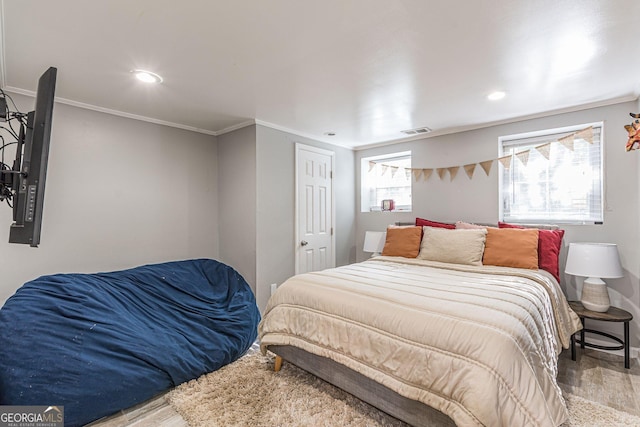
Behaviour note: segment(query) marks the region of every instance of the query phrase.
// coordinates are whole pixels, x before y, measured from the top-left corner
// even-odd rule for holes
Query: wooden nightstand
[[[586,309],[580,301],[569,301],[570,306],[580,318],[584,329],[571,336],[571,354],[572,360],[576,361],[576,356],[575,343],[579,343],[581,348],[589,347],[606,350],[619,350],[624,349],[624,362],[625,368],[629,369],[630,352],[629,347],[629,323],[633,318],[632,314],[622,309],[615,307],[610,307],[607,312],[596,312]],[[588,319],[611,322],[624,322],[624,340],[607,333],[590,329],[585,329],[585,319]],[[603,336],[612,340],[620,344],[619,346],[603,346],[585,342],[584,332],[587,332]],[[574,337],[578,333],[581,335],[579,340]]]

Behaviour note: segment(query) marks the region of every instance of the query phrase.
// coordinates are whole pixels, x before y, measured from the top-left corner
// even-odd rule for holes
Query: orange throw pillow
[[[509,229],[487,228],[487,232],[483,262],[484,265],[491,265],[529,269],[538,269],[538,229]]]
[[[387,230],[385,244],[382,253],[383,256],[397,256],[409,258],[416,258],[419,252],[422,234],[422,227],[416,226],[410,226],[408,227],[388,227]]]

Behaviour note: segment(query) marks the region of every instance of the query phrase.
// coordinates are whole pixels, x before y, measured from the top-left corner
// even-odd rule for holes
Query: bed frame
[[[308,372],[347,392],[382,411],[415,427],[456,426],[452,419],[441,412],[420,402],[407,398],[365,376],[346,367],[330,359],[310,353],[292,346],[269,346],[268,350],[276,354],[274,370],[279,371],[284,360],[291,363]]]

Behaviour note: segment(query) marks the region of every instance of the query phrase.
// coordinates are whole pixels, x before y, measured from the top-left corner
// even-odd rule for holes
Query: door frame
[[[296,142],[295,147],[294,168],[295,196],[294,231],[295,274],[299,274],[299,245],[300,241],[299,228],[300,224],[299,211],[300,204],[299,195],[299,153],[303,150],[325,155],[330,156],[331,160],[331,170],[330,172],[331,182],[331,250],[332,254],[330,262],[332,267],[336,267],[336,262],[335,243],[336,239],[335,214],[336,209],[335,202],[334,176],[335,162],[335,152],[328,150]]]

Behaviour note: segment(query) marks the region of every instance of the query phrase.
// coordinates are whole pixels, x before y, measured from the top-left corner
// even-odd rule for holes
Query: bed
[[[23,285],[0,309],[0,405],[51,405],[64,406],[65,426],[79,426],[140,403],[179,384],[215,370],[239,358],[255,342],[260,315],[252,292],[246,281],[231,267],[212,259],[198,259],[141,266],[129,270],[91,274],[59,274],[41,277]]]
[[[424,237],[418,233],[419,252],[410,256],[382,256],[348,266],[294,276],[283,283],[269,301],[259,328],[259,336],[262,352],[272,351],[281,358],[304,368],[398,418],[414,426],[449,424],[463,426],[557,426],[566,421],[568,415],[561,391],[556,382],[558,356],[562,348],[569,348],[571,335],[581,328],[579,318],[570,308],[554,275],[543,269],[482,264],[483,257],[495,247],[496,239],[485,236],[480,252],[480,261],[457,256],[465,249],[448,250],[456,236],[468,237],[479,232],[449,234],[426,227]],[[428,243],[436,248],[436,256],[425,256]],[[453,257],[453,262],[438,260],[448,257]],[[518,248],[506,248],[508,253],[514,249],[519,257]],[[434,233],[444,239],[431,239]]]

